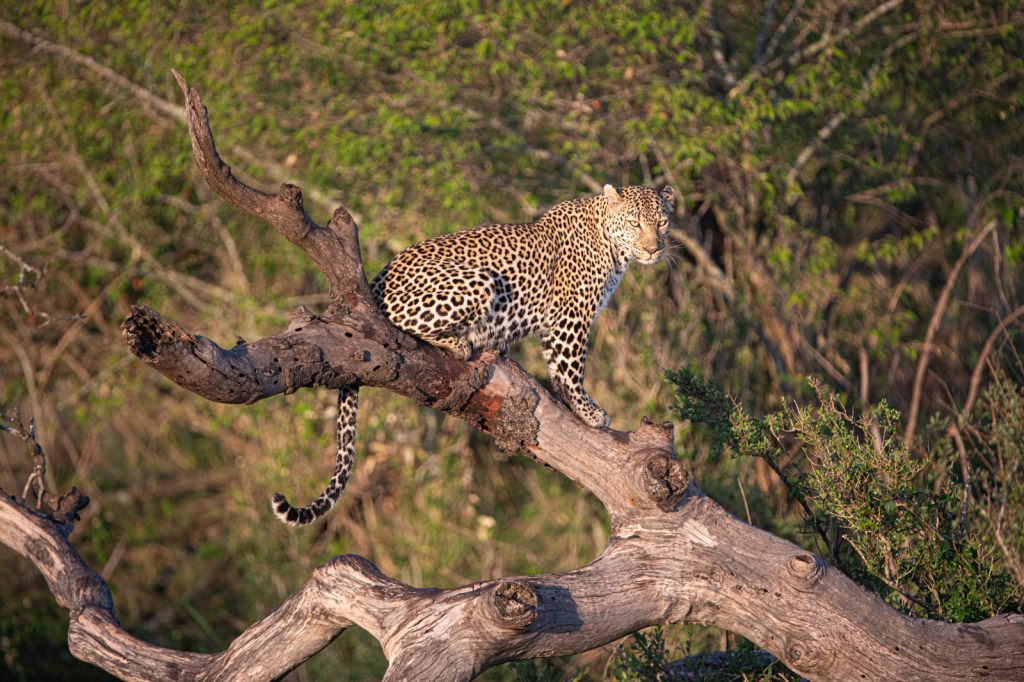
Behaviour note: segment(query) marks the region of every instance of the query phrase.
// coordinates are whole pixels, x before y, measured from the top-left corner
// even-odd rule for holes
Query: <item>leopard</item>
[[[611,418],[583,389],[590,329],[618,287],[631,262],[653,266],[667,254],[666,237],[674,208],[674,191],[669,185],[659,191],[645,186],[616,187],[605,185],[602,193],[555,204],[533,223],[485,225],[432,238],[401,250],[370,283],[371,294],[381,312],[400,330],[442,349],[458,360],[468,360],[476,348],[502,355],[523,338],[538,336],[554,392],[584,424],[594,428],[608,428]],[[289,525],[311,524],[332,508],[344,490],[354,462],[358,387],[344,386],[338,393],[336,466],[328,487],[311,505],[294,509],[282,494],[272,496],[272,508],[277,517]]]

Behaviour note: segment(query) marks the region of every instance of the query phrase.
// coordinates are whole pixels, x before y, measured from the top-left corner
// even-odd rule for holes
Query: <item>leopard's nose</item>
[[[645,251],[652,255],[656,254],[660,249],[656,246],[650,246],[648,247],[644,247]]]

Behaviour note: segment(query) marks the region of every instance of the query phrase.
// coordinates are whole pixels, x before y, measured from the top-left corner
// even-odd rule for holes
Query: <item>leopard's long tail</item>
[[[275,494],[272,498],[272,507],[275,514],[281,521],[290,525],[305,525],[313,522],[328,512],[336,503],[343,491],[351,473],[354,462],[356,427],[356,419],[358,411],[358,386],[343,386],[338,391],[337,439],[337,459],[333,475],[325,491],[310,505],[300,508],[293,508],[283,494]]]

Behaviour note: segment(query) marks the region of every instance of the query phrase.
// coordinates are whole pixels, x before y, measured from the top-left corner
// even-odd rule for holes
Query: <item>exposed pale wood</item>
[[[332,304],[322,317],[300,308],[282,334],[226,350],[146,308],[137,308],[122,326],[129,346],[138,357],[182,387],[213,401],[248,403],[305,387],[357,383],[382,387],[466,419],[492,434],[508,452],[535,457],[592,491],[610,511],[611,531],[608,546],[596,562],[563,574],[510,577],[449,590],[415,589],[384,576],[364,558],[337,556],[316,570],[308,583],[218,654],[191,654],[153,647],[125,633],[117,624],[106,583],[86,567],[67,540],[72,516],[65,508],[59,522],[26,509],[7,496],[0,496],[0,541],[36,563],[60,603],[71,610],[69,644],[73,654],[127,680],[270,680],[279,678],[327,645],[346,628],[358,624],[379,639],[390,664],[385,680],[470,680],[487,668],[510,660],[583,652],[650,625],[676,623],[713,624],[751,639],[797,672],[813,680],[961,680],[984,676],[996,680],[1024,680],[1024,616],[1001,616],[974,624],[951,624],[905,617],[817,557],[786,541],[737,520],[696,489],[674,454],[672,425],[643,422],[635,433],[588,428],[514,362],[487,353],[462,363],[397,331],[373,306],[362,270],[354,221],[340,208],[328,228],[317,227],[305,214],[298,189],[285,184],[280,195],[268,196],[238,183],[218,157],[200,97],[176,74],[188,97],[187,116],[197,161],[209,183],[231,203],[269,221],[312,258],[329,280]]]

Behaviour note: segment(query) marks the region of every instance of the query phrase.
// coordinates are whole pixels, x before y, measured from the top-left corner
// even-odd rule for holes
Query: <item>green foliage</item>
[[[807,546],[842,537],[835,560],[854,572],[862,560],[804,479],[814,456],[804,445],[789,460],[763,419],[803,395],[796,378],[829,364],[836,389],[871,383],[860,410],[884,400],[905,410],[926,329],[953,264],[982,223],[998,221],[990,241],[966,262],[934,339],[933,369],[961,401],[981,346],[1024,290],[1020,112],[1024,106],[1022,17],[1001,1],[905,3],[846,34],[875,4],[807,2],[761,64],[757,50],[766,3],[704,3],[397,0],[374,5],[345,0],[57,2],[0,2],[0,19],[83,54],[163,99],[182,104],[169,68],[178,68],[204,96],[221,154],[236,172],[268,191],[291,179],[304,189],[307,209],[321,224],[341,202],[358,215],[363,259],[370,277],[401,248],[427,237],[487,222],[531,220],[553,203],[593,191],[592,183],[674,185],[680,200],[671,238],[680,247],[671,263],[630,271],[594,327],[587,367],[588,391],[622,429],[673,415],[713,422],[711,428],[680,429],[677,446],[702,489],[735,513],[744,514],[741,483],[755,524]],[[143,640],[190,650],[216,651],[307,579],[312,568],[333,554],[355,551],[408,584],[451,587],[482,579],[572,569],[595,558],[607,542],[608,519],[599,503],[555,473],[502,456],[484,436],[405,401],[364,388],[355,477],[338,510],[310,534],[277,527],[265,505],[272,491],[310,500],[330,469],[333,396],[306,392],[245,407],[211,405],[188,395],[126,355],[118,326],[132,305],[147,305],[223,345],[278,332],[294,307],[326,304],[324,277],[268,225],[216,200],[196,171],[183,126],[89,68],[3,36],[0,53],[0,243],[48,272],[26,295],[30,308],[62,316],[90,311],[87,322],[43,324],[11,295],[0,298],[0,403],[37,412],[56,487],[81,486],[94,501],[72,538],[88,563],[109,568],[119,620]],[[974,480],[962,548],[977,536],[1023,584],[1020,480],[1009,399],[992,396],[961,427]],[[0,557],[3,665],[25,679],[52,679],[63,637],[47,586],[18,557]],[[301,679],[368,679],[382,676],[387,664],[372,637],[353,629],[295,673]],[[926,433],[931,451],[913,485],[948,503],[908,502],[958,531],[959,453],[944,436]],[[0,487],[21,490],[29,465],[18,448],[1,444]],[[680,377],[683,399],[660,391],[662,369],[686,364],[715,382]],[[538,344],[531,339],[513,357],[544,382],[547,373]],[[795,3],[781,0],[760,42],[766,46]],[[718,647],[716,632],[689,630],[694,652]],[[944,394],[929,383],[921,398],[924,414],[943,408]],[[916,538],[900,507],[879,521]],[[0,255],[3,286],[19,278],[15,262]],[[92,667],[68,662],[68,679],[100,675]],[[976,611],[992,600],[968,595],[951,599]],[[724,40],[726,63],[717,62],[711,33]],[[845,120],[826,138],[819,133],[840,112]],[[886,486],[864,483],[863,494],[888,495]],[[772,465],[790,486],[772,486]],[[965,575],[982,575],[987,553]]]
[[[744,679],[753,682],[796,682],[801,678],[790,671],[769,654],[746,640],[742,640],[734,649],[722,652],[690,654],[690,641],[682,642],[671,651],[666,644],[664,627],[655,627],[634,634],[628,642],[616,646],[608,667],[612,679],[621,682],[655,682],[666,679],[674,679],[665,673],[670,670],[673,675],[686,674],[687,678],[704,682],[721,682],[728,680]]]
[[[613,680],[624,682],[634,682],[658,679],[663,669],[673,658],[673,652],[669,652],[666,647],[663,629],[657,627],[635,633],[627,643],[621,644],[616,647],[609,667]]]
[[[679,419],[708,425],[711,437],[711,455],[712,461],[716,460],[730,440],[733,431],[732,418],[737,409],[735,403],[717,387],[712,379],[702,380],[690,369],[682,368],[677,371],[668,370],[665,375],[667,380],[672,384],[677,403],[670,408]]]
[[[792,497],[804,503],[806,528],[821,539],[833,563],[857,581],[879,592],[890,604],[909,613],[952,621],[976,621],[1017,607],[1022,589],[994,552],[991,541],[969,521],[967,490],[955,488],[947,475],[930,486],[924,461],[912,457],[897,433],[900,414],[883,404],[853,415],[824,384],[812,378],[808,381],[818,397],[818,407],[788,407],[760,419],[749,418],[741,409],[734,409],[728,427],[717,424],[716,437],[742,454],[771,459],[776,452],[790,460],[786,472],[779,471]],[[1014,462],[1020,462],[1020,436],[1021,395],[1002,378],[986,395],[997,410],[1011,426],[987,432],[990,451],[1001,450]],[[679,373],[668,374],[686,403],[689,415],[718,415],[727,398],[712,386]],[[949,440],[933,454],[936,467],[950,467]],[[945,429],[949,420],[934,418],[930,430]],[[1000,486],[1008,496],[1008,480]],[[935,469],[943,476],[949,470]]]
[[[516,682],[579,682],[585,678],[587,670],[583,669],[567,675],[562,669],[547,659],[526,659],[508,664],[509,669],[513,671]]]

